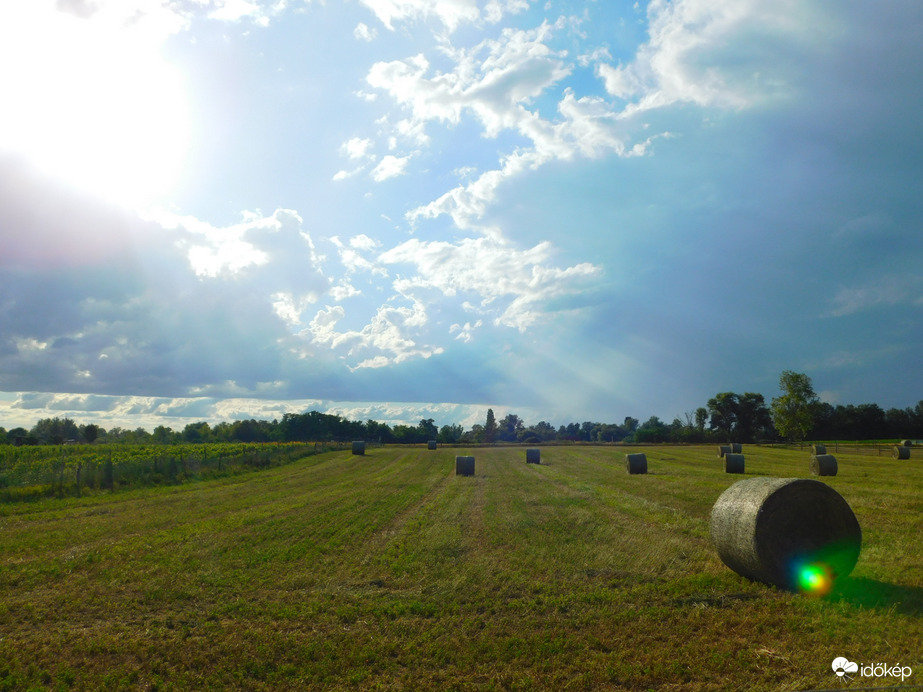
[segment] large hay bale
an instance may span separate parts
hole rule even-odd
[[[475,475],[475,456],[456,456],[455,460],[456,462],[456,475],[471,476]]]
[[[861,529],[849,505],[833,488],[818,480],[757,477],[737,482],[724,491],[712,508],[710,522],[711,539],[722,561],[733,570],[744,577],[790,590],[801,590],[814,593],[829,591],[835,579],[847,576],[856,564],[861,548]]]
[[[732,453],[732,449],[730,445],[720,445],[718,448],[718,458],[723,458],[727,453]]]
[[[365,441],[352,441],[352,455],[365,455]]]
[[[730,445],[731,449],[731,453],[736,454],[741,454],[742,452],[742,444],[740,443],[733,443]]]
[[[743,454],[728,453],[724,455],[725,465],[725,472],[728,473],[743,474],[745,471],[745,458]]]
[[[813,455],[811,459],[810,468],[812,474],[822,476],[836,476],[838,471],[838,466],[836,458],[832,455],[824,454]]]
[[[427,444],[428,444],[428,450],[436,450],[437,448],[437,441],[435,440],[429,440]]]
[[[909,447],[913,446],[913,441],[908,439],[904,440],[903,439],[900,446]]]
[[[626,467],[628,474],[634,475],[637,474],[647,474],[647,461],[645,453],[634,453],[632,454],[626,454]]]
[[[816,444],[811,446],[812,455],[826,455],[827,451],[826,446],[821,444]]]
[[[906,446],[894,446],[892,452],[892,458],[897,459],[905,460],[910,458],[910,447]]]
[[[541,464],[541,450],[537,448],[526,448],[526,460],[527,464]]]

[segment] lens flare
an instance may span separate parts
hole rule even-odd
[[[813,563],[801,567],[798,571],[797,576],[798,586],[800,591],[806,594],[817,596],[825,596],[831,592],[833,585],[833,578],[829,568],[825,564]]]

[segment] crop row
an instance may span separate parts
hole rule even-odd
[[[191,480],[211,478],[280,465],[311,455],[344,447],[337,443],[219,443],[215,444],[147,445],[74,445],[51,447],[0,447],[0,501],[28,500],[51,496],[79,495],[86,492],[156,485],[178,484]]]

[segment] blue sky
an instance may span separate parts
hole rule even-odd
[[[130,428],[255,417],[269,419],[312,408],[365,420],[472,424],[487,412],[516,412],[528,422],[681,418],[722,390],[776,395],[781,371],[807,372],[824,401],[904,408],[923,399],[923,124],[923,6],[913,1],[839,2],[728,0],[533,2],[526,0],[269,0],[28,0],[0,7],[0,423],[9,428],[52,415]]]

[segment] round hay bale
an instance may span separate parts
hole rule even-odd
[[[908,439],[901,442],[901,446],[908,447],[914,446],[913,445],[913,441]]]
[[[838,466],[836,458],[833,455],[821,454],[819,455],[813,455],[811,459],[810,468],[812,474],[820,476],[836,476],[838,471]]]
[[[436,450],[437,448],[437,441],[435,440],[429,440],[427,444],[428,444],[428,450]]]
[[[632,454],[626,454],[626,467],[628,474],[634,475],[637,474],[647,474],[647,461],[645,453],[634,453]]]
[[[847,576],[856,564],[861,548],[861,529],[849,505],[833,488],[818,480],[757,477],[737,482],[724,491],[712,508],[710,520],[710,535],[720,557],[727,566],[744,577],[790,590],[817,593],[829,591],[836,579]]]
[[[541,450],[537,448],[527,448],[526,451],[526,460],[527,464],[541,464]]]
[[[352,455],[365,455],[365,441],[352,441]]]
[[[475,475],[475,456],[456,456],[455,460],[456,462],[456,475],[471,476]]]
[[[745,471],[745,458],[743,454],[728,453],[724,455],[725,463],[725,472],[730,473],[743,474]]]
[[[727,454],[732,452],[731,445],[720,445],[718,448],[718,457],[723,458]]]
[[[905,460],[910,458],[910,447],[906,446],[894,446],[892,452],[892,458],[897,459]]]
[[[826,455],[827,451],[826,446],[822,444],[816,444],[811,446],[812,455]]]
[[[733,443],[730,445],[731,449],[731,453],[736,454],[741,454],[742,452],[742,444],[740,443]]]

